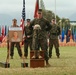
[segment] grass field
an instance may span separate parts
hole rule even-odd
[[[55,51],[53,47],[53,55],[51,59],[49,59],[49,63],[51,64],[51,67],[45,68],[47,67],[41,68],[29,68],[31,67],[23,68],[21,67],[21,63],[24,61],[21,59],[20,58],[18,55],[16,48],[15,50],[14,59],[10,59],[10,68],[4,68],[0,67],[0,75],[76,75],[76,47],[60,47],[60,54],[61,54],[59,59],[56,58]],[[5,62],[6,61],[7,49],[5,48],[0,48],[0,62]],[[29,63],[29,56],[28,59],[24,60]]]

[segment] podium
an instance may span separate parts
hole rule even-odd
[[[44,57],[44,51],[40,51],[39,54],[42,58],[37,58],[39,59],[32,58],[34,55],[34,51],[30,51],[30,67],[33,68],[44,67],[45,66]]]

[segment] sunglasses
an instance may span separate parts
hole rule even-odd
[[[40,14],[42,13],[37,13]]]
[[[53,20],[51,21],[55,22],[55,20]]]

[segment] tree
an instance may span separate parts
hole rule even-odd
[[[55,18],[55,15],[52,11],[48,10],[43,10],[43,16],[49,21],[53,20],[51,19],[54,18]],[[56,16],[56,21],[58,22],[60,19],[60,18],[57,14]]]

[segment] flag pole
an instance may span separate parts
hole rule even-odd
[[[25,22],[25,0],[23,0],[23,4],[22,15],[22,24],[21,24],[23,32],[22,34],[24,34],[24,30]],[[26,66],[25,63],[23,52],[22,53],[22,57],[24,66]],[[22,42],[23,44],[23,39]],[[22,52],[22,49],[21,50]]]
[[[56,0],[55,1],[55,24],[56,22]]]

